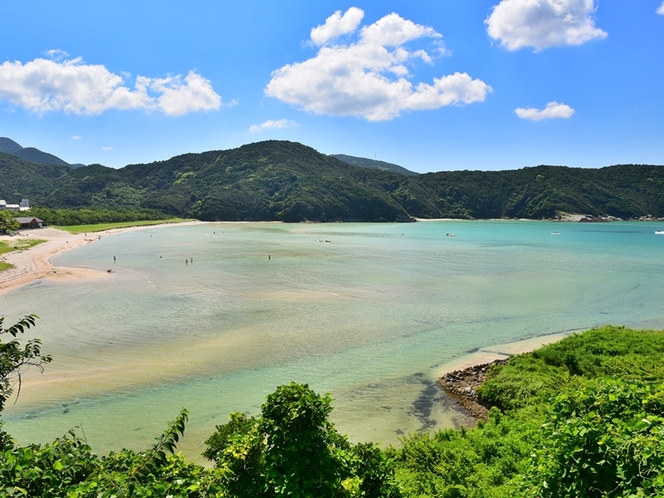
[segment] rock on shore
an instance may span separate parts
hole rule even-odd
[[[484,405],[476,393],[477,389],[486,379],[487,373],[492,365],[502,365],[507,363],[508,359],[500,359],[493,362],[476,365],[462,370],[458,370],[444,374],[439,381],[444,390],[462,407],[469,412],[472,417],[486,421],[487,419],[488,407]]]

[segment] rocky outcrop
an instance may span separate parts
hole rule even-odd
[[[492,365],[502,365],[507,363],[508,359],[501,359],[493,362],[477,365],[461,370],[446,373],[439,381],[444,390],[463,408],[471,414],[475,418],[486,421],[488,410],[491,407],[484,404],[477,394],[477,390],[481,384],[485,381],[489,370]]]
[[[621,218],[620,218],[612,216],[601,216],[597,217],[590,215],[585,215],[577,221],[582,222],[602,222],[621,221],[625,221]]]

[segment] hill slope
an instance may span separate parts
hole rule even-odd
[[[355,166],[320,153],[302,144],[283,141],[267,141],[246,145],[236,149],[181,155],[165,161],[131,165],[117,170],[96,164],[74,169],[64,166],[30,163],[0,152],[0,199],[30,197],[32,204],[58,208],[139,208],[156,209],[171,215],[194,217],[204,220],[360,221],[398,221],[413,218],[554,218],[559,211],[626,218],[638,218],[645,215],[664,216],[664,166],[622,165],[596,169],[543,166],[505,171],[455,171],[406,176],[398,173]]]
[[[53,154],[47,153],[33,147],[24,148],[19,144],[12,140],[6,137],[0,137],[0,152],[13,155],[25,161],[36,163],[56,165],[75,167],[81,167],[81,164],[70,164],[61,159]]]
[[[333,154],[330,156],[342,161],[351,164],[371,169],[376,169],[384,171],[389,171],[409,176],[412,175],[417,175],[418,173],[414,172],[395,164],[389,163],[383,161],[373,160],[366,158],[351,156],[343,154]]]

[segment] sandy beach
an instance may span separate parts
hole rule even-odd
[[[511,356],[533,351],[545,345],[559,341],[571,334],[577,332],[581,332],[580,331],[571,331],[545,335],[508,343],[489,346],[482,348],[475,352],[458,358],[453,361],[441,366],[437,373],[438,378],[442,377],[444,374],[459,370],[463,370],[474,366],[494,362],[492,361],[505,359]]]
[[[86,234],[73,234],[54,228],[45,228],[29,230],[22,230],[11,236],[5,235],[0,235],[0,240],[10,242],[21,239],[40,239],[46,241],[27,250],[8,253],[2,256],[2,260],[13,265],[13,268],[0,272],[0,295],[40,278],[65,281],[70,280],[112,278],[113,274],[83,267],[55,267],[49,262],[52,257],[82,244],[93,243],[110,234],[116,234],[129,231],[160,227],[168,224],[157,224],[159,225],[140,226],[112,229],[100,232],[90,232]],[[195,224],[203,222],[194,221],[181,224]]]

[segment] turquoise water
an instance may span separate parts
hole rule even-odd
[[[264,397],[280,384],[294,380],[333,394],[337,427],[353,439],[396,443],[401,434],[428,428],[455,426],[469,421],[446,404],[434,382],[441,366],[475,349],[557,332],[610,324],[664,329],[664,257],[664,236],[653,233],[663,228],[653,223],[594,224],[511,221],[442,221],[410,224],[208,224],[153,228],[111,235],[53,258],[54,265],[117,270],[110,279],[64,282],[38,281],[0,298],[7,323],[29,312],[41,316],[34,333],[54,359],[42,377],[35,371],[28,372],[19,402],[4,411],[5,428],[22,443],[50,441],[78,424],[95,450],[147,447],[184,406],[190,410],[190,422],[181,448],[195,459],[203,449],[202,441],[233,411],[258,412]]]

